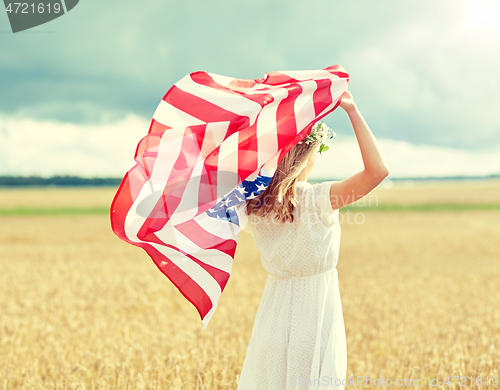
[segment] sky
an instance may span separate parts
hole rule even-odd
[[[349,87],[361,112],[377,139],[393,177],[487,175],[500,173],[500,5],[498,0],[387,1],[289,0],[188,1],[153,0],[147,2],[82,0],[69,14],[24,32],[12,34],[6,12],[0,14],[0,175],[43,175],[68,174],[85,176],[122,177],[134,156],[136,144],[147,134],[152,115],[166,91],[183,76],[198,70],[246,79],[261,78],[268,71],[321,69],[334,64],[343,66],[350,75]],[[345,112],[339,108],[323,119],[338,135],[329,144],[331,149],[319,157],[311,178],[344,178],[363,169],[359,147]]]

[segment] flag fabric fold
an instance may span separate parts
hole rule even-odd
[[[205,329],[216,309],[219,298],[229,279],[239,234],[245,222],[238,218],[235,207],[264,192],[282,158],[295,144],[307,137],[315,123],[338,107],[343,92],[348,88],[349,76],[341,66],[334,65],[321,70],[268,72],[263,79],[248,80],[229,77],[201,71],[188,74],[169,89],[155,111],[148,133],[138,144],[134,159],[123,179],[111,205],[111,224],[113,232],[121,239],[146,251],[159,269],[197,309]]]

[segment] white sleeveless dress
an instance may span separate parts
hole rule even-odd
[[[299,204],[295,209],[295,222],[280,223],[250,215],[243,230],[251,234],[260,253],[263,266],[269,274],[257,312],[249,344],[238,384],[237,390],[343,389],[346,382],[347,356],[346,339],[336,265],[338,261],[341,231],[339,220],[339,210],[332,210],[328,192],[333,181],[316,184],[300,181],[297,184],[297,199]]]

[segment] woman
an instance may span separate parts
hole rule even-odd
[[[340,106],[348,113],[360,148],[365,169],[342,181],[329,181],[313,185],[306,181],[314,166],[317,152],[321,145],[321,126],[315,126],[305,141],[294,146],[283,158],[266,190],[257,197],[246,202],[240,212],[245,212],[249,219],[244,230],[251,233],[260,252],[263,266],[269,274],[255,320],[250,341],[238,385],[238,390],[266,390],[335,388],[343,389],[346,382],[347,352],[344,325],[336,265],[338,261],[340,237],[339,209],[365,196],[389,174],[375,138],[358,109],[349,90],[342,95]]]

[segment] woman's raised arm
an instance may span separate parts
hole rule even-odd
[[[377,186],[384,178],[388,176],[389,172],[379,148],[377,141],[358,109],[349,90],[342,95],[340,106],[345,110],[348,115],[355,133],[361,153],[364,166],[363,170],[344,180],[332,183],[330,190],[330,199],[333,210],[338,209],[354,202],[365,196]]]

